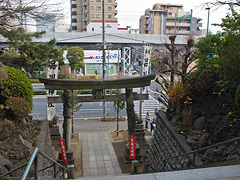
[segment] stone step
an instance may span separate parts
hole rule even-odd
[[[208,179],[215,180],[236,180],[240,179],[240,173],[239,168],[240,170],[240,165],[234,165],[230,166],[223,166],[217,167],[203,168],[187,170],[178,171],[166,172],[153,173],[134,175],[111,175],[105,176],[83,177],[75,178],[75,180],[80,180],[84,179],[91,180],[110,180],[114,179],[119,180],[127,180],[125,179],[138,180],[142,179],[155,180],[153,179],[162,180],[174,179],[181,180],[210,180]],[[42,180],[55,180],[57,179],[45,178]]]

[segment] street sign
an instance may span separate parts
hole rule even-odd
[[[65,144],[63,139],[60,139],[60,144],[61,150],[63,161],[66,165],[67,163],[66,152],[65,148]]]
[[[135,137],[129,136],[129,159],[133,159],[134,161],[135,157]]]

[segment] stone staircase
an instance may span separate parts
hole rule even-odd
[[[83,177],[75,178],[75,180],[79,179],[80,180],[84,179],[89,180],[124,180],[128,179],[135,180],[146,180],[144,179],[151,180],[240,180],[240,165],[233,165],[231,166],[224,166],[216,167],[204,168],[187,170],[175,171],[167,172],[153,173],[134,175],[111,175],[107,176],[87,177]],[[55,179],[43,178],[43,180],[53,180]]]

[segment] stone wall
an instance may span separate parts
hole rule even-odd
[[[164,113],[160,112],[158,114],[157,112],[156,128],[153,136],[152,143],[148,152],[146,156],[144,170],[145,173],[169,171],[185,169],[191,167],[192,161],[192,155],[187,156],[187,155],[171,159],[168,159],[168,158],[179,155],[180,154],[191,151],[191,150],[190,146],[186,143],[185,139],[176,133],[175,132],[173,128],[169,122],[166,118]],[[167,160],[161,161],[164,159],[166,159]]]
[[[46,154],[54,159],[54,149],[52,145],[52,142],[50,137],[48,121],[46,120],[44,120],[42,124],[42,129],[41,133],[42,133],[39,139],[38,146],[39,150],[40,150]],[[38,162],[39,170],[52,165],[53,163],[47,159],[42,156],[43,155],[38,155]],[[48,168],[50,169],[44,170],[44,172],[39,172],[39,177],[53,177],[53,168]]]

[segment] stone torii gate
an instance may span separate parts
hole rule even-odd
[[[72,153],[70,147],[70,133],[71,125],[70,127],[72,116],[72,111],[73,103],[84,102],[90,102],[123,101],[127,101],[127,107],[128,132],[128,136],[135,137],[135,127],[136,121],[134,109],[134,105],[133,100],[144,100],[148,99],[148,94],[143,94],[133,93],[133,88],[149,86],[151,81],[151,80],[155,78],[155,74],[151,75],[143,76],[139,77],[135,77],[112,80],[66,80],[43,78],[39,78],[40,82],[44,84],[46,89],[55,90],[64,90],[64,93],[60,96],[52,96],[47,99],[48,103],[63,103],[63,114],[64,118],[63,129],[63,139],[65,140],[66,152]],[[125,87],[125,93],[118,95],[103,95],[103,89],[120,89]],[[81,90],[84,89],[92,89],[92,95],[83,95],[85,96],[77,95],[73,96],[73,90]]]

